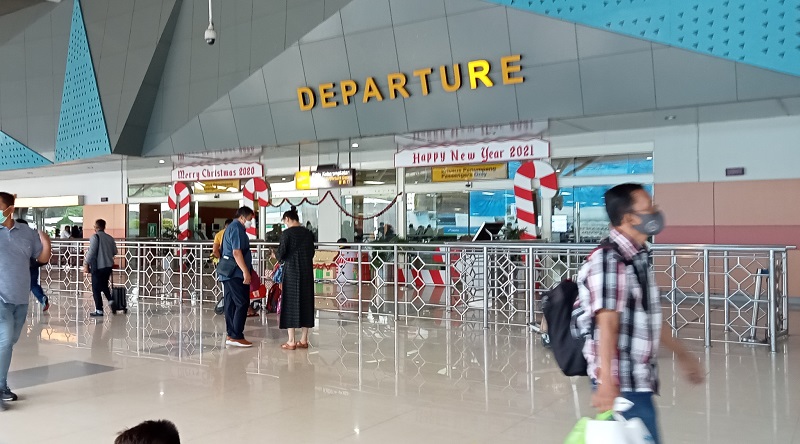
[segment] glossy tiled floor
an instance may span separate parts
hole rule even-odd
[[[284,337],[272,316],[249,320],[246,335],[258,345],[250,350],[225,350],[223,318],[195,307],[144,305],[128,314],[97,321],[88,317],[88,301],[63,298],[47,315],[33,314],[15,352],[10,383],[22,397],[8,412],[0,412],[0,444],[37,443],[110,443],[118,431],[146,419],[170,419],[178,425],[185,443],[285,442],[290,443],[560,443],[580,415],[590,415],[588,382],[563,377],[536,338],[520,328],[483,330],[478,327],[423,321],[395,325],[391,318],[371,317],[360,323],[323,312],[308,351],[280,351]],[[688,344],[709,369],[708,383],[694,388],[676,377],[677,371],[670,355],[662,355],[662,396],[659,400],[663,431],[667,443],[800,443],[800,390],[794,381],[800,379],[800,343],[792,339],[774,356],[765,347],[717,345],[707,351],[697,341]]]

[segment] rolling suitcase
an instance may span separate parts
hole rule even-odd
[[[122,287],[113,287],[111,293],[111,301],[112,309],[111,307],[112,314],[116,315],[118,311],[122,311],[124,314],[128,314],[127,301],[127,297],[126,288]]]
[[[124,314],[128,314],[127,291],[125,287],[117,287],[113,285],[113,270],[111,280],[112,284],[110,305],[112,314],[116,315],[118,311],[122,311]]]

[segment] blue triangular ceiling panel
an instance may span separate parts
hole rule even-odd
[[[74,0],[74,6],[66,66],[66,70],[56,145],[56,162],[62,162],[91,158],[111,154],[111,148],[101,102],[81,8],[79,0]]]
[[[800,0],[488,0],[493,2],[572,22],[694,51],[793,75],[800,75]]]
[[[0,130],[0,171],[5,171],[37,167],[52,164],[50,161]]]

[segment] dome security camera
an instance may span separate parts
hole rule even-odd
[[[214,28],[213,17],[212,4],[212,0],[209,0],[209,25],[207,29],[204,34],[204,38],[207,44],[211,46],[214,45],[217,39],[217,34]]]
[[[216,41],[217,37],[217,34],[212,23],[204,33],[204,38],[207,44],[210,45],[214,45]]]

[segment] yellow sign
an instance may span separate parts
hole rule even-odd
[[[310,190],[311,183],[310,185],[311,172],[307,171],[300,171],[295,174],[295,188],[298,190]]]
[[[403,73],[391,73],[386,76],[387,89],[382,90],[374,77],[367,77],[361,87],[354,79],[342,80],[338,84],[333,82],[320,84],[317,89],[307,86],[297,88],[298,103],[302,111],[308,111],[314,108],[318,101],[323,108],[332,108],[342,105],[350,105],[360,91],[362,103],[367,103],[371,100],[383,101],[387,94],[390,101],[399,97],[408,98],[412,95],[407,86],[410,77]],[[513,55],[500,58],[500,81],[496,80],[498,76],[495,72],[492,80],[492,68],[489,60],[474,60],[467,63],[464,83],[469,82],[469,87],[474,90],[481,86],[488,88],[494,87],[496,81],[501,82],[505,85],[524,83],[524,77],[517,74],[523,69],[519,64],[522,55]],[[438,71],[442,90],[450,93],[458,91],[462,86],[462,64],[438,66]],[[420,80],[419,91],[424,97],[430,94],[431,84],[429,76],[433,76],[434,68],[428,67],[413,71],[413,76]]]
[[[236,192],[240,191],[240,180],[221,180],[219,181],[196,182],[194,185],[194,192],[197,194],[215,194]]]
[[[449,182],[478,180],[497,179],[507,179],[507,169],[506,164],[482,164],[482,165],[439,167],[432,168],[432,178],[433,182]]]
[[[306,171],[302,171],[295,174],[295,188],[298,190],[310,190],[346,187],[354,185],[355,174],[354,170],[332,170],[330,171],[318,171],[312,172]]]

